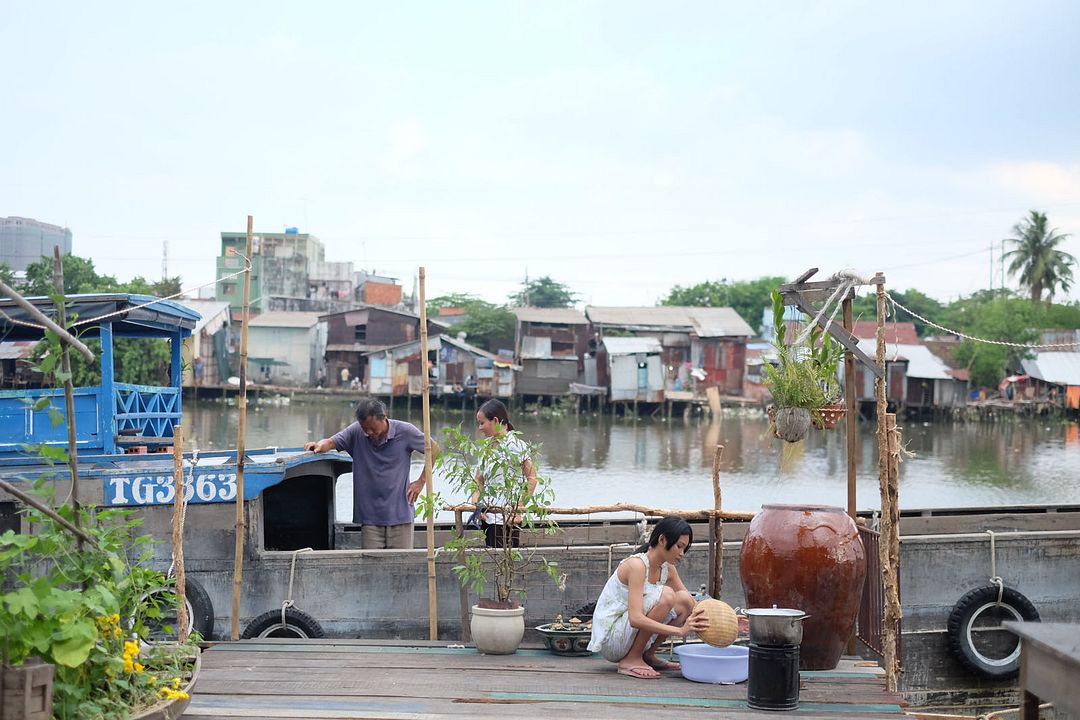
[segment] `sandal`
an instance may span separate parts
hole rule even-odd
[[[661,675],[650,667],[645,665],[626,668],[618,667],[616,672],[632,677],[642,679],[656,679]]]

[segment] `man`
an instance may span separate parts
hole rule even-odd
[[[425,476],[409,483],[410,458],[413,452],[424,453],[424,434],[410,423],[387,418],[385,404],[369,396],[360,399],[355,412],[356,421],[330,438],[305,443],[304,449],[320,453],[336,449],[349,454],[353,460],[353,522],[361,525],[361,544],[363,549],[411,549],[413,545],[413,521],[415,514],[413,505],[425,486]],[[438,445],[432,440],[433,460],[439,455]]]

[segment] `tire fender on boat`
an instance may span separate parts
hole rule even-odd
[[[1003,657],[995,657],[985,654],[975,645],[973,633],[977,620],[986,612],[998,607],[1000,594],[1000,611],[1011,620],[1032,622],[1040,620],[1038,611],[1030,600],[1018,591],[1008,587],[1000,588],[996,585],[990,584],[970,590],[954,606],[948,618],[947,633],[950,649],[958,660],[970,669],[987,677],[1005,679],[1014,677],[1019,673],[1020,657],[1020,642],[1017,637],[1015,648]]]
[[[308,639],[325,637],[325,633],[319,622],[314,617],[292,606],[284,608],[284,623],[282,608],[267,611],[256,617],[246,626],[241,635],[243,639],[263,638],[272,637]]]
[[[198,631],[204,639],[211,640],[214,628],[214,611],[212,602],[207,592],[196,580],[189,577],[185,579],[185,596],[188,613],[188,631]],[[151,631],[161,633],[165,630],[162,626],[175,623],[175,615],[167,618],[171,622],[163,622],[157,621]],[[163,589],[155,591],[142,597],[145,599],[160,592],[168,592],[172,591]],[[175,636],[175,628],[172,634]]]

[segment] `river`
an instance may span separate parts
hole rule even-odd
[[[653,507],[698,510],[713,506],[711,472],[715,445],[725,445],[720,474],[724,510],[753,511],[768,502],[808,502],[846,506],[846,435],[843,422],[833,431],[812,430],[807,442],[792,445],[768,436],[765,416],[752,412],[726,414],[713,423],[709,419],[637,420],[595,415],[541,417],[517,412],[511,417],[528,441],[542,443],[540,474],[550,478],[558,507],[632,502]],[[904,444],[911,455],[901,462],[900,501],[902,508],[975,507],[1026,504],[1080,504],[1080,441],[1077,424],[1056,420],[983,424],[902,422]],[[351,421],[351,407],[344,400],[315,403],[253,403],[247,417],[247,447],[298,447],[305,441],[328,437]],[[186,450],[235,448],[239,421],[239,408],[216,401],[185,402]],[[861,422],[858,435],[857,502],[859,510],[879,508],[874,423]],[[473,414],[435,408],[431,417],[436,440],[442,428],[461,423],[468,431],[476,427]],[[351,520],[351,496],[348,476],[339,480],[337,519]],[[422,426],[418,402],[410,415],[400,410],[393,416]],[[465,500],[454,496],[437,475],[435,488],[446,500]],[[418,477],[423,464],[417,455],[412,477]]]

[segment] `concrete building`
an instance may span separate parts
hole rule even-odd
[[[314,385],[318,377],[325,374],[326,323],[320,320],[320,313],[310,312],[270,311],[250,319],[248,343],[248,378],[252,383],[291,386],[307,386]]]
[[[37,262],[43,257],[53,257],[53,246],[59,246],[62,254],[72,254],[72,233],[70,229],[28,218],[12,216],[0,219],[0,263],[7,263],[13,271],[24,271],[28,265]]]
[[[356,300],[370,305],[389,306],[397,306],[402,304],[403,290],[396,278],[376,275],[363,270],[355,271],[355,286]]]
[[[274,310],[299,311],[309,310],[311,270],[321,264],[325,264],[324,246],[316,236],[290,231],[283,233],[257,233],[253,243],[250,300],[251,313],[256,314]],[[244,269],[243,253],[246,247],[246,232],[221,232],[221,253],[216,262],[217,299],[228,302],[234,312],[242,311],[244,282],[242,275],[226,279],[220,279]]]
[[[228,362],[233,343],[230,306],[227,302],[221,301],[181,298],[175,302],[199,313],[201,317],[196,323],[191,336],[183,341],[182,383],[184,387],[203,385],[218,385],[226,382],[232,373]]]

